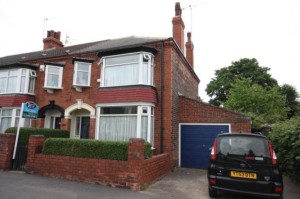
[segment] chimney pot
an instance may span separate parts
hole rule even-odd
[[[59,48],[64,46],[62,42],[60,40],[61,33],[59,32],[60,31],[56,32],[53,30],[49,30],[51,31],[47,31],[47,37],[43,39],[43,41],[44,45],[43,50],[45,50],[53,48]]]
[[[175,7],[175,16],[181,16],[182,10],[180,6],[180,2],[176,2]]]

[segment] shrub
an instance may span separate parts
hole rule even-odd
[[[37,128],[31,128],[21,127],[20,129],[18,143],[19,145],[26,146],[28,145],[28,140],[30,135],[44,135],[45,139],[50,138],[69,138],[69,132],[65,130],[55,129]],[[11,133],[16,134],[17,130],[17,127],[11,127],[6,130],[5,133]]]
[[[269,133],[269,138],[272,142],[274,146],[275,150],[277,154],[279,164],[284,172],[293,179],[300,182],[300,169],[299,171],[300,165],[300,122],[299,118],[297,119],[292,119],[284,122],[278,123],[274,125],[270,134]]]
[[[67,139],[59,138],[52,138],[46,140],[44,145],[43,152],[46,155],[59,155],[77,157],[87,158],[104,159],[121,160],[126,161],[128,158],[128,142],[116,142],[110,141],[88,140]],[[151,157],[151,146],[149,143],[145,143],[145,151],[144,155],[148,158]]]

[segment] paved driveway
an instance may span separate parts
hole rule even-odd
[[[180,168],[176,168],[175,171],[161,180],[151,185],[143,192],[150,195],[155,196],[165,196],[165,198],[171,199],[209,199],[207,188],[208,190],[207,175],[206,170]],[[284,199],[300,199],[300,184],[297,185],[291,181],[286,177],[284,177],[284,184],[285,188],[284,195]],[[224,194],[217,198],[220,199],[254,199],[253,197],[249,197],[234,195]]]

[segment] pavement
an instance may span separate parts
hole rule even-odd
[[[169,175],[147,187],[145,191],[136,192],[126,189],[109,187],[101,185],[78,182],[35,175],[27,174],[23,172],[7,171],[0,171],[0,199],[82,199],[113,199],[117,198],[128,199],[209,199],[207,188],[208,184],[207,183],[206,170],[179,168],[175,168],[174,172],[170,173]],[[296,184],[288,178],[284,176],[284,199],[300,199],[300,184]],[[217,198],[220,199],[254,199],[256,198],[234,195],[224,194]]]

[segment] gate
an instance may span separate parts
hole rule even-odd
[[[27,157],[28,147],[26,146],[22,146],[18,145],[17,148],[15,159],[13,161],[11,166],[12,170],[15,170],[24,171],[26,167],[26,163]]]

